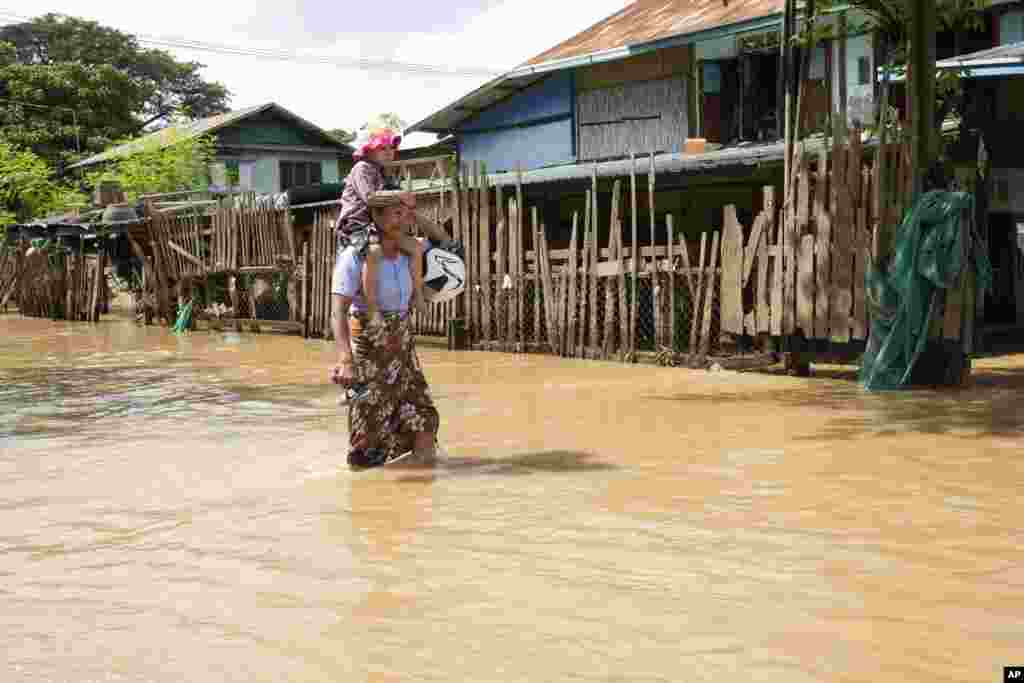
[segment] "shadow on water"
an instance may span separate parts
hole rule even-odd
[[[1024,368],[982,368],[976,370],[968,386],[961,388],[919,388],[897,391],[869,392],[859,383],[856,368],[838,368],[816,368],[812,380],[799,380],[802,385],[764,391],[718,393],[712,398],[715,403],[768,405],[794,409],[815,410],[827,415],[833,413],[825,428],[812,434],[791,436],[795,440],[841,440],[869,435],[884,436],[913,433],[933,435],[960,433],[972,437],[1024,437],[1024,412],[1019,407],[1016,398],[1024,388]],[[708,395],[681,394],[668,396],[648,396],[652,400],[692,403],[708,402]]]
[[[594,459],[595,455],[587,452],[554,450],[508,456],[497,458],[453,457],[442,456],[436,465],[410,465],[406,467],[392,466],[391,471],[402,472],[395,480],[402,482],[415,482],[428,483],[440,477],[473,476],[525,476],[539,473],[554,474],[607,471],[619,469],[615,465]]]

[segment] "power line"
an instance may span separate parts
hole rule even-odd
[[[130,33],[141,44],[155,47],[185,49],[231,56],[250,57],[305,64],[327,65],[371,71],[375,70],[409,74],[463,77],[495,77],[506,72],[490,68],[470,68],[405,62],[387,59],[334,57],[306,55],[280,50],[271,50],[224,45],[182,38],[172,38]],[[0,8],[0,16],[26,22],[33,19]]]

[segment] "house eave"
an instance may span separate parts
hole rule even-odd
[[[514,93],[526,89],[548,75],[563,70],[622,60],[659,50],[761,29],[777,25],[782,19],[782,13],[773,13],[764,16],[690,33],[682,33],[648,42],[614,48],[580,56],[554,60],[538,64],[519,67],[485,84],[445,107],[407,128],[405,132],[453,133],[461,123]],[[474,101],[478,102],[495,90],[504,90],[503,97],[482,107],[471,106]],[[470,112],[448,123],[438,121],[461,109]],[[513,90],[505,85],[510,81],[522,81]]]

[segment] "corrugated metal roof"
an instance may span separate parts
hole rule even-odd
[[[982,64],[1015,63],[1024,61],[1024,42],[1017,42],[975,52],[940,61],[936,65],[941,68],[955,67],[961,64]]]
[[[692,33],[781,13],[784,7],[784,0],[637,0],[628,6],[592,27],[535,57],[526,64],[537,65],[557,60],[581,56],[626,46],[651,42],[670,37]]]
[[[752,30],[777,21],[783,10],[783,0],[637,0],[633,4],[574,37],[532,59],[510,72],[488,82],[437,112],[409,127],[407,131],[449,132],[464,120],[540,80],[554,71],[604,62],[617,61],[665,47],[675,42],[681,43],[725,35],[745,29]]]
[[[336,146],[342,150],[352,151],[351,147],[337,142],[322,129],[275,103],[264,104],[203,118],[182,126],[170,126],[122,145],[107,150],[68,167],[70,169],[89,166],[105,161],[128,155],[156,141],[163,147],[178,141],[211,133],[265,111],[273,110],[279,114],[294,121],[297,125],[323,137],[325,144]]]

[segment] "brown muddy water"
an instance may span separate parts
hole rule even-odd
[[[195,333],[184,337],[115,320],[96,325],[53,323],[6,315],[0,326],[0,681],[25,681],[998,681],[1005,665],[1024,664],[1024,447],[1024,355],[982,361],[967,391],[866,395],[842,368],[825,368],[812,380],[757,374],[714,373],[425,348],[420,351],[441,412],[444,461],[432,470],[347,471],[344,414],[325,378],[330,346],[287,336]]]

